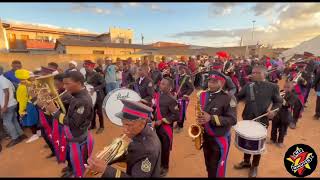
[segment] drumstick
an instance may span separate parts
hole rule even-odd
[[[257,117],[251,120],[253,120],[254,121],[261,118],[265,116],[267,116],[268,112],[264,114]],[[275,109],[270,112],[278,111],[280,109],[278,108]]]

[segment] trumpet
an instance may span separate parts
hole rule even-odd
[[[193,124],[189,127],[188,132],[189,135],[194,141],[196,149],[199,150],[202,148],[203,138],[204,129],[203,128],[200,124],[196,123],[197,124]],[[202,91],[199,91],[197,94],[197,103],[195,109],[196,107],[196,115],[198,116],[202,116],[203,114],[200,103],[200,95]]]
[[[102,159],[106,162],[105,163],[109,165],[112,164],[120,158],[127,154],[127,150],[130,142],[125,140],[126,136],[125,134],[120,137],[115,139],[110,145],[106,146],[103,150],[99,152],[96,156],[98,159]],[[93,177],[98,175],[100,173],[87,169],[86,170],[84,174],[84,177]]]

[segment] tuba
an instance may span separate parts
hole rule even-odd
[[[54,84],[54,75],[52,74],[48,74],[50,75],[46,75],[38,77],[32,84],[30,89],[34,91],[37,96],[38,99],[45,101],[49,103],[49,102],[54,100],[63,113],[66,113],[66,110],[62,101],[60,97],[64,94],[66,93],[66,91],[60,94],[57,91]]]
[[[193,140],[195,144],[196,149],[199,150],[202,148],[203,138],[203,134],[204,130],[202,126],[200,124],[196,123],[197,124],[193,124],[189,127],[188,132],[189,135]],[[204,91],[199,91],[197,94],[197,103],[195,107],[196,109],[196,116],[201,116],[203,114],[202,111],[200,101],[200,94]]]

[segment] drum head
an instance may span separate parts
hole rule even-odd
[[[91,95],[93,105],[95,105],[97,97],[97,93],[95,91],[92,96],[90,93],[90,90],[95,87],[93,87],[93,86],[87,83],[86,83],[84,84],[86,88],[89,93],[90,97]]]
[[[111,122],[119,126],[123,126],[122,125],[121,119],[114,115],[122,111],[123,105],[123,104],[120,99],[124,99],[134,101],[139,101],[142,99],[141,98],[138,93],[130,89],[123,88],[119,88],[112,91],[105,97],[103,104],[103,108],[105,113]]]
[[[258,122],[249,120],[243,120],[239,122],[233,127],[235,129],[236,133],[240,134],[240,135],[249,139],[262,139],[266,137],[267,137],[267,129],[262,125]]]

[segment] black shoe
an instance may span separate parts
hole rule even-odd
[[[51,153],[50,155],[46,156],[46,159],[51,159],[49,158],[55,157],[55,154]]]
[[[68,166],[64,168],[63,168],[61,172],[62,173],[66,173],[68,171],[72,171]]]
[[[161,177],[165,177],[167,175],[168,171],[168,169],[166,168],[161,168],[160,175]]]
[[[89,130],[96,129],[96,127],[90,127]]]
[[[257,167],[254,167],[254,166],[250,168],[249,174],[249,178],[253,178],[257,177],[257,171],[258,171]]]
[[[73,172],[69,170],[68,170],[60,177],[65,178],[71,178],[73,174]]]
[[[296,129],[296,123],[290,123],[289,127],[292,129]]]
[[[0,153],[2,150],[2,145],[0,143]]]
[[[28,138],[27,136],[23,134],[24,135],[19,136],[19,139],[22,141]]]
[[[315,115],[313,116],[314,120],[319,120],[320,118],[318,115]]]
[[[99,134],[103,132],[104,130],[104,128],[99,128],[96,132],[96,134]]]
[[[234,168],[237,169],[242,169],[251,168],[251,163],[250,163],[243,161],[238,164],[234,165]]]
[[[8,148],[13,146],[21,142],[22,141],[18,138],[13,140],[12,140],[5,146]]]

